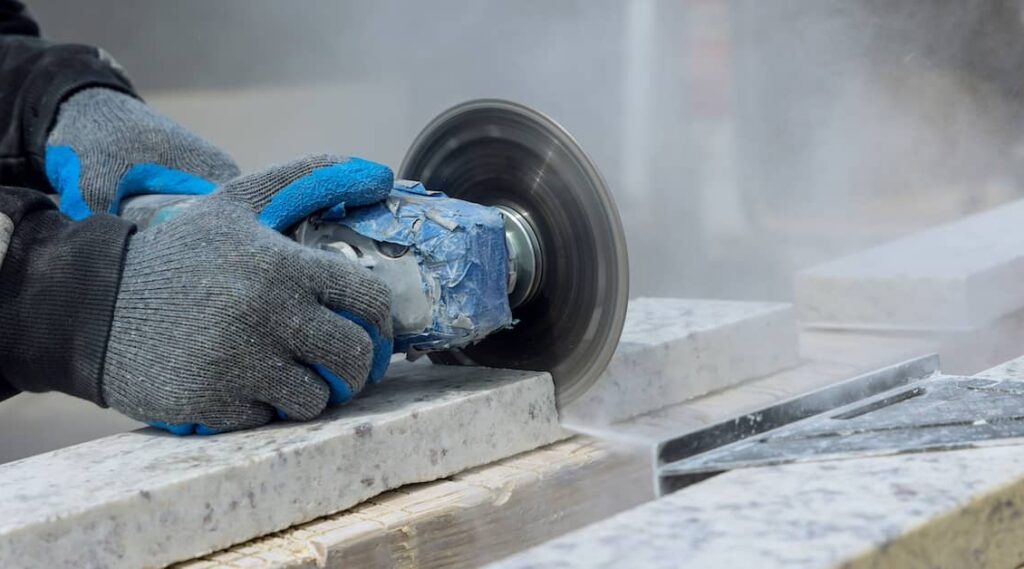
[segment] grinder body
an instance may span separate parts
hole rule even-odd
[[[384,202],[346,211],[342,205],[332,208],[302,222],[290,232],[300,244],[342,255],[382,278],[392,292],[392,318],[395,336],[395,352],[415,357],[424,353],[451,350],[468,346],[513,323],[510,298],[517,285],[516,276],[527,272],[516,267],[525,261],[511,253],[505,213],[498,209],[448,197],[440,192],[428,191],[418,182],[399,180]],[[194,204],[199,199],[191,196],[149,195],[125,200],[120,215],[143,227],[161,223]],[[514,235],[517,225],[510,223],[509,232]],[[520,287],[529,285],[521,277],[517,282]]]

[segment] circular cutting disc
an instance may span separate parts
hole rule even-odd
[[[435,118],[415,140],[400,168],[400,178],[420,181],[429,189],[442,191],[454,198],[514,210],[531,225],[538,242],[537,288],[527,301],[513,309],[514,327],[495,333],[469,348],[430,355],[434,361],[551,372],[560,406],[583,394],[606,368],[621,336],[628,296],[628,264],[624,235],[615,204],[598,171],[570,134],[547,116],[522,105],[500,100],[477,100],[458,105]]]

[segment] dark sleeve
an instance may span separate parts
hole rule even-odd
[[[0,186],[0,220],[10,228],[5,252],[0,250],[0,352],[0,399],[17,391],[60,391],[104,405],[100,387],[105,352],[128,239],[135,227],[129,222],[110,215],[95,215],[81,222],[74,222],[57,211],[53,202],[42,193],[34,190]]]
[[[37,24],[28,13],[25,7],[21,2],[14,0],[0,0],[0,35],[10,35],[39,36],[39,28]]]
[[[136,96],[130,83],[110,56],[98,48],[71,44],[53,44],[34,37],[7,35],[0,37],[0,148],[0,184],[52,191],[46,178],[43,163],[46,139],[62,102],[80,90],[92,87],[104,87]]]
[[[0,0],[0,229],[0,401],[19,390],[34,391],[58,390],[103,404],[99,382],[127,240],[135,226],[113,216],[99,215],[74,223],[57,211],[52,201],[39,190],[51,191],[44,169],[45,142],[62,102],[80,90],[93,87],[104,87],[136,96],[129,81],[115,61],[100,49],[83,45],[55,44],[38,39],[39,28],[20,1]]]

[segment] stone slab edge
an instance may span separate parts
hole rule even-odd
[[[442,477],[562,439],[567,435],[558,425],[550,376],[546,373],[404,365],[391,380],[347,406],[313,422],[294,425],[282,424],[256,430],[209,437],[175,438],[147,430],[117,435],[0,466],[0,565],[7,567],[124,567],[157,566],[194,557],[350,507],[388,489]]]
[[[179,569],[248,568],[280,569],[402,566],[455,568],[480,566],[654,498],[649,458],[584,437],[576,437],[435,482],[410,486],[383,494],[349,510],[179,565]]]
[[[799,337],[795,311],[791,305],[783,303],[650,298],[631,301],[621,343],[609,366],[599,380],[585,394],[562,409],[562,422],[570,428],[583,430],[624,420],[794,366],[799,363]]]
[[[680,559],[686,559],[688,567],[756,566],[765,568],[842,569],[888,569],[950,567],[1000,568],[1021,566],[1024,556],[1024,439],[1009,439],[994,447],[789,465],[738,470],[711,479],[534,548],[493,565],[500,568],[647,567],[672,567]],[[1024,356],[978,374],[983,377],[1024,378]]]
[[[556,539],[495,564],[502,568],[555,568],[677,567],[682,558],[692,568],[749,567],[788,569],[983,567],[1016,567],[1024,558],[1024,455],[1024,446],[1002,447],[805,464],[736,471],[716,477]]]

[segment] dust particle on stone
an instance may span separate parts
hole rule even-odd
[[[371,435],[373,430],[372,424],[367,422],[357,425],[354,430],[355,435],[360,438],[367,437]]]

